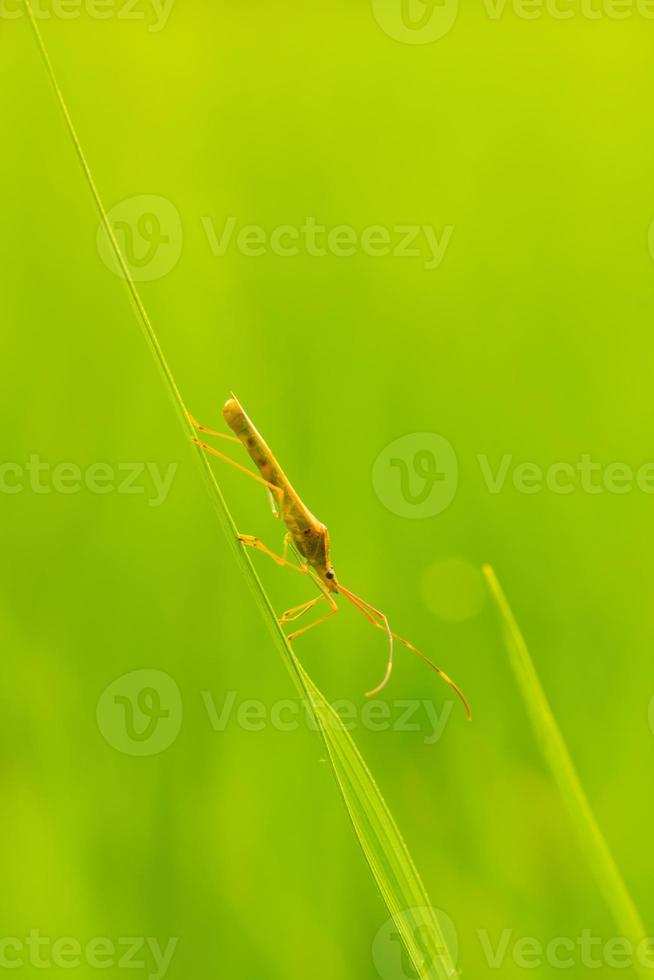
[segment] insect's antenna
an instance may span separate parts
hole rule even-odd
[[[394,638],[417,656],[440,676],[442,680],[452,688],[461,701],[466,711],[468,719],[472,721],[472,712],[468,701],[460,688],[447,674],[425,655],[406,639],[391,631],[386,616],[364,600],[345,589],[339,584],[338,588],[366,617],[374,626],[390,634],[391,640]],[[386,675],[381,685],[367,695],[371,696],[379,692],[387,684],[392,668],[392,652]],[[375,619],[375,615],[382,619],[384,625]]]
[[[393,669],[394,651],[394,635],[390,628],[388,620],[385,614],[377,610],[364,600],[354,594],[339,584],[337,589],[344,595],[358,608],[375,627],[382,629],[386,632],[389,640],[389,653],[385,675],[381,683],[374,689],[366,693],[366,697],[371,697],[379,693],[387,684],[389,680]],[[381,619],[384,625],[380,623],[374,618],[373,613]]]
[[[395,638],[415,654],[438,674],[444,682],[452,688],[462,702],[467,714],[468,720],[472,720],[472,712],[468,700],[456,683],[447,674],[425,655],[406,640],[394,634]]]

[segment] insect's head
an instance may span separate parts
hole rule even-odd
[[[329,592],[338,592],[338,586],[330,555],[330,542],[328,528],[310,515],[310,519],[304,524],[294,536],[294,540],[297,551],[303,556],[324,587]]]
[[[338,584],[335,572],[330,557],[330,542],[329,533],[327,527],[323,525],[320,527],[318,549],[318,559],[316,566],[323,583],[329,592],[338,592]]]

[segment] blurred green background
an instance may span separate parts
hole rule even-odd
[[[363,696],[383,675],[385,643],[352,608],[297,643],[302,660],[327,697],[354,703],[357,739],[406,838],[433,901],[455,924],[463,976],[524,976],[513,954],[517,939],[616,935],[536,745],[476,568],[490,560],[503,580],[599,820],[647,923],[654,929],[651,838],[653,735],[651,496],[635,486],[628,492],[519,492],[510,475],[499,493],[490,493],[477,457],[549,466],[582,458],[637,467],[654,459],[652,392],[652,166],[653,24],[640,13],[527,17],[515,8],[463,7],[448,33],[428,44],[401,21],[399,3],[174,3],[166,20],[143,2],[129,10],[118,2],[113,8],[42,8],[41,27],[105,202],[116,211],[116,234],[134,254],[145,300],[185,399],[198,418],[220,427],[224,396],[235,390],[310,507],[329,526],[340,579],[390,614],[394,625],[452,673],[473,702],[473,724],[420,662],[398,652],[396,673],[383,698],[396,721],[404,701],[416,705],[417,732],[362,723]],[[271,724],[269,711],[295,693],[228,546],[120,280],[103,263],[95,211],[26,19],[7,2],[0,24],[3,216],[2,261],[2,511],[1,937],[75,940],[179,937],[166,977],[210,976],[262,980],[377,978],[372,950],[387,916],[359,850],[315,732]],[[441,263],[429,270],[421,256],[353,254],[277,254],[249,255],[234,239],[244,225],[301,228],[308,216],[327,228],[388,229],[411,224],[450,233]],[[184,706],[173,710],[171,745],[139,756],[108,738],[101,718],[108,685],[138,669],[169,674]],[[439,434],[454,447],[460,474],[450,507],[416,519],[398,502],[400,466],[389,466],[381,495],[372,480],[374,462],[395,439],[424,431]],[[279,549],[282,534],[260,489],[218,462],[215,469],[239,527]],[[62,462],[78,468],[151,464],[137,482],[146,492],[61,492],[52,472]],[[260,559],[256,563],[279,611],[311,597],[310,584]],[[175,465],[173,484],[158,507],[147,474]],[[597,970],[575,957],[567,975],[607,977],[616,973],[596,949]],[[237,708],[252,699],[265,707],[264,725],[239,724]],[[230,216],[238,229],[223,255],[213,253],[207,227],[220,236]],[[26,947],[4,947],[2,955],[25,959],[17,975],[43,975]],[[434,742],[422,701],[451,714]],[[499,971],[488,961],[483,940],[508,943]],[[38,493],[25,467],[35,455],[46,466]],[[220,712],[231,697],[235,710],[217,732],[207,702]],[[79,968],[50,970],[94,977],[99,969],[83,957]],[[557,965],[544,961],[531,975],[558,977]],[[132,975],[161,976],[150,957]],[[107,955],[109,978],[127,969]],[[382,980],[412,977],[399,967]]]

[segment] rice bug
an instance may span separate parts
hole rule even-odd
[[[306,507],[286,476],[280,465],[233,393],[224,405],[223,416],[234,435],[229,435],[201,424],[189,414],[189,419],[198,432],[242,444],[260,473],[254,473],[196,436],[193,440],[201,449],[236,468],[265,487],[270,494],[275,516],[282,520],[287,528],[282,556],[273,552],[259,538],[241,533],[239,539],[243,545],[261,551],[278,564],[310,576],[321,592],[318,596],[283,613],[279,621],[281,626],[296,622],[324,599],[329,605],[330,611],[309,624],[288,634],[287,639],[291,641],[324,622],[339,611],[334,595],[343,594],[375,627],[385,631],[389,641],[389,651],[385,674],[380,684],[367,693],[368,697],[378,694],[390,680],[394,661],[394,639],[405,646],[433,669],[457,694],[471,719],[470,707],[463,693],[450,677],[408,641],[391,630],[387,615],[344,587],[337,578],[330,557],[330,541],[328,529]],[[298,557],[299,565],[289,560],[289,549]]]

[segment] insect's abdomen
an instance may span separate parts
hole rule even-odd
[[[256,429],[236,398],[232,396],[226,402],[223,411],[224,418],[229,426],[242,443],[265,480],[285,490],[287,489],[287,482],[268,447]]]
[[[228,425],[243,445],[265,480],[282,491],[281,499],[275,500],[276,510],[288,529],[298,552],[321,574],[326,572],[328,561],[328,531],[308,510],[302,502],[288,480],[263,439],[233,394],[224,405],[223,414]]]

